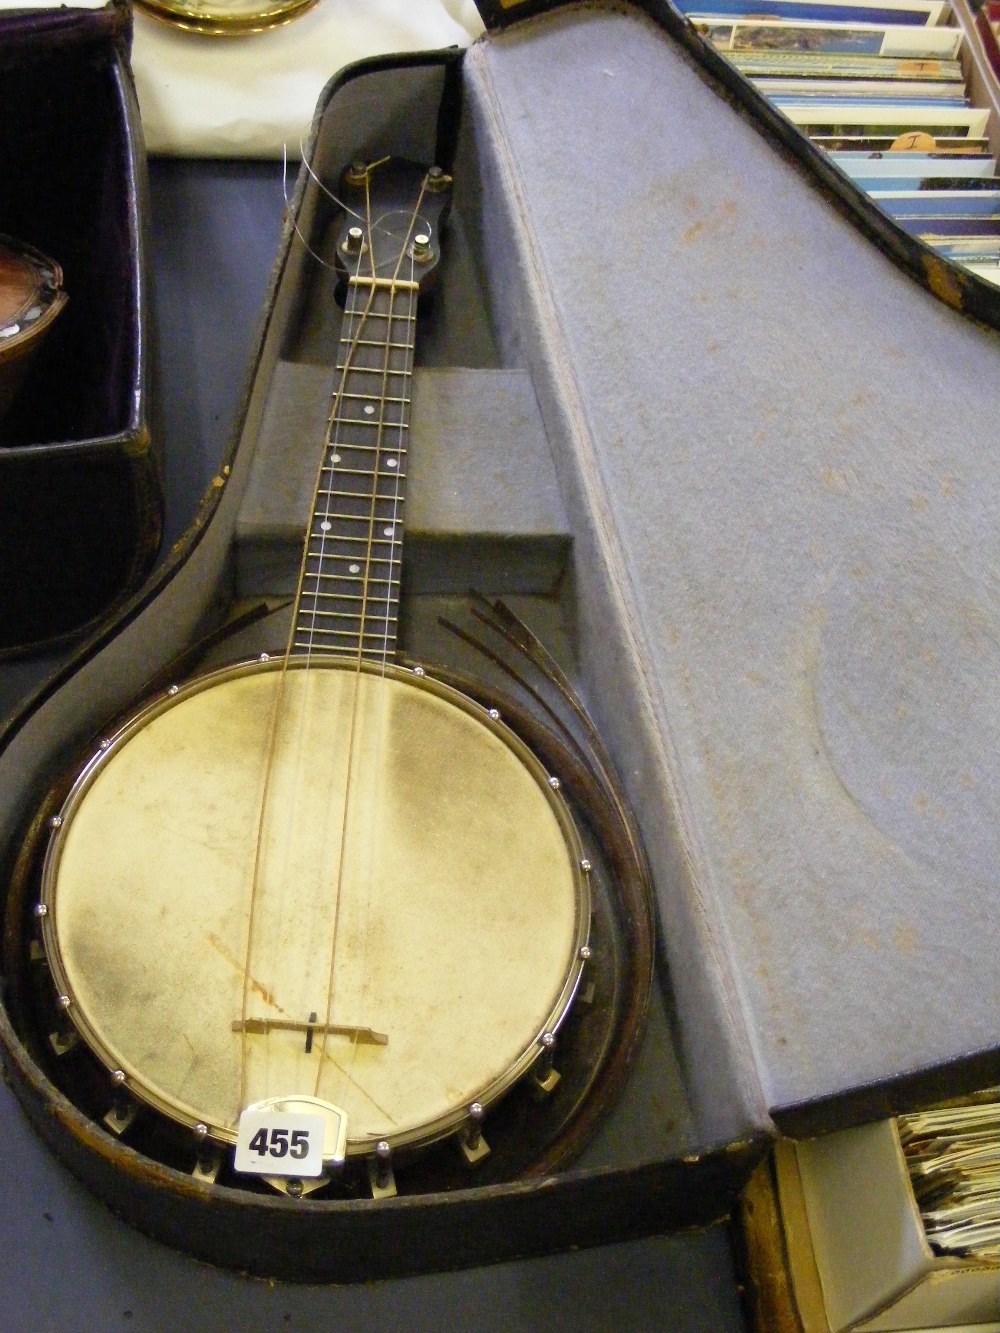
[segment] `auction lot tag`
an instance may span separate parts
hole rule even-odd
[[[272,1110],[257,1110],[249,1107],[240,1117],[234,1163],[236,1171],[247,1174],[311,1177],[322,1175],[325,1124],[322,1116]]]

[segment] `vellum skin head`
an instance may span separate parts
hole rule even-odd
[[[571,997],[588,920],[575,836],[539,765],[494,721],[455,692],[392,669],[360,672],[343,663],[284,671],[279,666],[230,671],[191,686],[110,747],[70,802],[66,827],[48,871],[46,929],[80,1028],[109,1068],[123,1070],[130,1090],[170,1116],[231,1141],[243,1107],[274,1097],[316,1096],[347,1112],[349,1154],[381,1140],[403,1144],[435,1137],[464,1117],[470,1101],[490,1102],[535,1059],[539,1035],[557,1026]]]

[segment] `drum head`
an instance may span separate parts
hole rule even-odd
[[[77,1026],[108,1069],[120,1070],[133,1093],[182,1123],[205,1124],[216,1139],[232,1141],[242,1107],[271,1097],[316,1096],[343,1109],[348,1115],[348,1154],[366,1152],[380,1138],[399,1145],[432,1141],[464,1121],[469,1103],[495,1100],[535,1062],[542,1035],[558,1027],[577,985],[589,924],[588,891],[575,831],[544,770],[512,732],[456,691],[403,669],[356,672],[334,662],[310,669],[254,664],[205,677],[141,713],[86,769],[67,801],[43,874],[44,938],[54,975]]]

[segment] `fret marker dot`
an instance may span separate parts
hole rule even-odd
[[[322,531],[327,532],[331,530],[332,524],[328,521],[325,520],[320,523],[320,527]]]
[[[386,467],[393,468],[397,467],[397,460],[394,458],[390,458],[386,460]]]
[[[384,527],[383,532],[385,536],[389,537],[393,536],[394,532],[394,527],[391,525]]]
[[[375,410],[374,406],[370,404],[366,404],[363,410],[366,415],[373,415]]]
[[[333,463],[338,463],[341,461],[341,457],[338,453],[333,453],[331,457]]]
[[[358,574],[360,571],[360,565],[353,563],[349,566],[349,572],[352,574]]]

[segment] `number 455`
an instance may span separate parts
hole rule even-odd
[[[305,1158],[309,1150],[309,1132],[305,1130],[290,1130],[277,1128],[261,1128],[253,1135],[248,1146],[249,1150],[255,1152],[261,1157],[269,1156],[282,1159],[286,1156],[298,1160]]]

